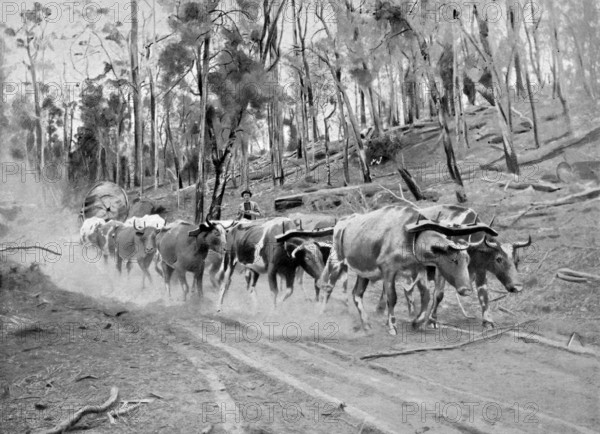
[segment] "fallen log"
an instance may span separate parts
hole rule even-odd
[[[307,203],[310,199],[329,198],[339,199],[340,202],[344,198],[350,193],[355,192],[359,192],[363,194],[367,197],[371,197],[378,192],[388,188],[376,183],[368,184],[335,188],[331,189],[326,189],[313,192],[307,192],[276,198],[274,202],[275,211],[280,211],[301,206]],[[396,188],[395,184],[390,188]]]
[[[588,279],[596,280],[600,280],[600,275],[591,274],[589,273],[581,272],[566,268],[562,268],[557,271],[558,274],[561,274],[568,277],[587,280]],[[556,276],[559,277],[560,279],[560,276]]]
[[[558,278],[565,281],[577,283],[587,283],[588,280],[586,278],[573,276],[558,272],[556,276]]]
[[[412,176],[408,170],[403,167],[398,167],[397,169],[402,178],[407,186],[409,190],[413,195],[418,202],[425,199],[421,190],[417,183]]]
[[[48,252],[55,255],[60,256],[62,256],[62,253],[54,251],[44,247],[38,246],[8,246],[6,247],[0,248],[0,253],[7,251],[18,250],[24,250],[37,249]]]
[[[600,188],[595,188],[567,196],[553,201],[531,203],[532,209],[538,209],[548,207],[558,206],[570,204],[579,202],[600,197]]]
[[[111,393],[109,399],[101,405],[93,406],[95,405],[88,405],[80,409],[72,416],[61,422],[52,429],[42,431],[38,434],[59,434],[66,431],[81,419],[85,415],[91,413],[100,413],[104,412],[109,408],[117,401],[119,392],[117,387],[113,386],[111,389]]]
[[[543,183],[525,182],[519,183],[509,182],[504,188],[508,188],[518,190],[523,190],[532,187],[534,190],[546,192],[554,192],[562,189],[562,187],[547,183]],[[503,186],[499,184],[501,187]]]
[[[413,354],[421,352],[436,351],[442,351],[456,349],[478,342],[488,339],[494,338],[507,332],[518,328],[519,324],[499,330],[490,337],[487,333],[483,333],[478,337],[463,343],[439,347],[424,347],[407,350],[384,353],[377,353],[365,355],[360,357],[360,360],[371,360],[379,358],[390,357]],[[520,324],[522,327],[525,323]],[[527,321],[528,323],[533,321]]]
[[[551,145],[547,145],[542,148],[527,152],[519,156],[519,166],[536,164],[560,155],[564,149],[573,147],[580,146],[600,140],[600,127],[597,127],[588,132],[586,135],[577,140],[564,143],[557,142]],[[480,166],[483,169],[506,170],[506,166],[504,162],[504,156],[502,156]]]

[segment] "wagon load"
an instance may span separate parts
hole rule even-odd
[[[120,187],[116,184],[108,181],[103,181],[95,184],[86,195],[80,215],[83,219],[87,219],[91,217],[98,217],[107,220],[113,220],[124,221],[128,217],[129,209],[129,201],[125,190]]]

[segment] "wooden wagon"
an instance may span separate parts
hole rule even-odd
[[[126,221],[129,211],[129,201],[125,190],[116,184],[108,181],[103,181],[95,184],[86,194],[82,208],[80,212],[80,219],[83,220],[92,217],[99,217],[108,220]]]

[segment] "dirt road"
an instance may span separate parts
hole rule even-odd
[[[594,349],[571,346],[589,354],[570,352],[537,342],[544,334],[543,323],[530,322],[500,334],[501,330],[529,319],[497,315],[498,329],[487,332],[486,339],[457,348],[361,361],[360,356],[400,350],[448,346],[475,341],[482,332],[478,320],[464,321],[453,304],[440,311],[441,320],[456,327],[415,332],[411,329],[403,302],[399,301],[399,336],[393,337],[386,334],[383,319],[373,315],[373,330],[367,333],[353,330],[358,323],[354,306],[347,306],[343,294],[336,292],[325,314],[320,316],[299,290],[274,312],[271,307],[270,295],[263,278],[258,285],[259,303],[255,308],[243,287],[242,275],[236,274],[222,314],[215,314],[215,293],[207,288],[205,299],[182,302],[179,289],[169,301],[161,285],[142,291],[135,270],[131,279],[118,279],[98,264],[78,264],[79,272],[66,275],[60,262],[46,270],[59,289],[39,274],[20,265],[19,277],[2,284],[3,297],[13,301],[3,309],[4,338],[2,380],[10,392],[2,398],[4,432],[15,432],[12,428],[53,426],[64,412],[51,419],[40,417],[41,412],[75,400],[74,406],[106,400],[111,384],[122,388],[121,400],[152,399],[129,418],[120,418],[113,426],[103,417],[89,417],[80,423],[96,432],[197,432],[210,429],[214,432],[389,432],[406,433],[441,432],[537,432],[595,433],[599,422],[600,365]],[[101,329],[102,336],[113,329],[127,332],[117,339],[64,339],[68,327],[72,330]],[[379,291],[377,285],[366,297],[366,307],[373,313]],[[33,333],[22,330],[25,319],[37,323]],[[61,340],[47,338],[57,328],[63,331]],[[16,316],[22,327],[8,326],[7,320]],[[29,332],[46,338],[31,342]],[[82,286],[84,275],[95,277]],[[62,288],[96,297],[58,290]],[[41,384],[53,379],[50,388]],[[17,314],[9,307],[21,306]]]

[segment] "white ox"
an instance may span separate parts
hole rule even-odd
[[[125,226],[132,226],[136,228],[154,227],[156,229],[162,229],[165,225],[165,220],[160,215],[156,214],[146,215],[142,217],[131,217],[125,221]]]
[[[92,217],[85,220],[82,225],[80,229],[80,241],[82,244],[92,242],[90,238],[95,232],[98,227],[105,224],[105,220],[101,218],[97,217]]]

